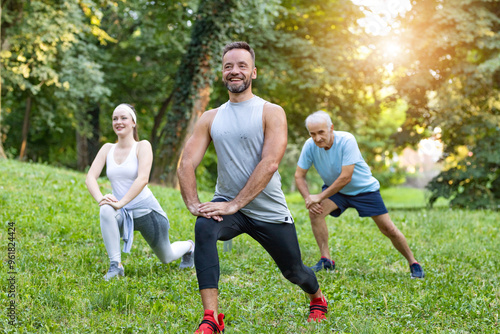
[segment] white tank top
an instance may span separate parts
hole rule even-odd
[[[114,153],[116,144],[113,144],[106,158],[106,174],[111,183],[113,195],[120,201],[128,191],[138,175],[138,164],[139,164],[137,156],[137,142],[135,142],[132,147],[126,159],[121,164],[117,164],[114,159]],[[128,204],[130,206],[152,195],[151,191],[146,184],[142,191]]]

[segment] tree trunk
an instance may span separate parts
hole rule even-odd
[[[14,26],[22,19],[23,15],[24,1],[18,0],[14,0],[10,1],[2,1],[1,10],[0,10],[2,18],[9,16],[11,20],[1,20],[0,37],[0,50],[9,50],[10,46],[7,37],[7,32],[10,28]],[[5,159],[6,155],[3,146],[3,139],[1,135],[1,99],[0,101],[0,159]],[[21,146],[23,156],[26,145],[26,141],[23,141],[24,149]],[[0,92],[1,90],[1,81],[0,83]],[[22,158],[20,154],[20,160]],[[31,99],[30,104],[31,106]],[[23,130],[24,132],[24,125]]]
[[[4,151],[3,144],[1,138],[0,139],[0,160],[6,159],[6,155]]]
[[[151,138],[158,138],[154,144],[155,149],[155,156],[153,172],[151,177],[152,181],[174,187],[178,187],[176,171],[182,152],[184,144],[191,133],[196,122],[201,114],[205,111],[209,101],[209,94],[214,74],[213,68],[219,59],[220,52],[225,42],[225,29],[231,25],[233,12],[237,10],[237,2],[233,0],[206,0],[200,2],[196,20],[194,24],[190,43],[183,60],[176,75],[176,83],[173,94],[172,106],[166,116],[166,122],[158,121],[166,124]]]
[[[87,166],[89,166],[97,154],[99,147],[99,138],[100,134],[99,117],[100,110],[99,106],[94,107],[94,108],[87,110],[87,114],[90,115],[91,135],[89,136],[85,133],[81,133],[76,129],[77,166],[77,170],[84,171]],[[80,124],[79,129],[85,128],[84,124]],[[85,120],[80,122],[86,122]]]
[[[167,165],[167,170],[171,170],[173,172],[165,173],[160,182],[170,187],[178,189],[179,187],[176,171],[181,158],[184,146],[193,130],[194,126],[201,115],[205,111],[210,99],[210,86],[206,86],[198,90],[197,95],[198,97],[193,108],[191,116],[188,122],[185,122],[185,129],[179,129],[179,133],[183,133],[182,142],[177,146],[181,149],[174,149],[170,151],[166,147],[167,151],[172,157],[171,163]],[[153,173],[152,180],[158,182]]]
[[[94,108],[89,111],[89,113],[91,116],[90,122],[92,131],[92,134],[90,138],[88,138],[88,165],[90,165],[95,158],[100,148],[100,124],[99,120],[100,116],[100,106],[96,105]]]
[[[25,113],[22,131],[22,140],[19,158],[21,161],[25,159],[26,148],[27,146],[27,141],[29,129],[30,116],[31,112],[32,100],[31,96],[28,96],[26,103]]]
[[[3,141],[1,129],[1,95],[0,96],[0,160],[5,159],[6,159],[6,155],[3,146]],[[0,93],[1,91],[1,79],[0,81]]]
[[[76,134],[77,164],[77,170],[82,171],[83,171],[88,164],[89,160],[88,151],[88,143],[87,136],[84,134],[79,132],[79,130],[76,130]]]
[[[158,131],[164,118],[168,107],[173,97],[173,93],[171,93],[168,98],[167,98],[163,101],[158,113],[155,115],[152,129],[150,138],[153,149],[153,151],[156,151],[156,147],[157,141]]]

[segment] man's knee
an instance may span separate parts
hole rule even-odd
[[[300,267],[292,267],[282,271],[283,276],[292,283],[299,285],[301,285],[305,282],[307,281],[308,277],[307,273],[305,272],[304,268]]]
[[[313,287],[317,285],[317,281],[312,270],[308,274],[307,270],[308,268],[302,265],[303,266],[288,269],[282,272],[283,276],[290,282],[299,286],[308,293],[314,293],[315,287]]]
[[[398,237],[401,233],[397,227],[391,222],[393,224],[390,224],[380,227],[381,232],[386,236],[392,239],[393,238]]]
[[[312,225],[320,224],[324,222],[325,222],[325,217],[330,213],[325,213],[317,214],[310,212],[309,213],[309,217]]]
[[[195,228],[195,236],[198,241],[199,238],[206,239],[210,239],[214,237],[215,237],[216,230],[214,224],[218,224],[217,223],[214,219],[211,219],[203,217],[198,217],[196,221]]]

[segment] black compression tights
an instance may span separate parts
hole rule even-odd
[[[195,228],[196,245],[195,250],[195,263],[198,281],[199,289],[218,288],[218,284],[220,273],[218,253],[216,244],[218,240],[229,240],[245,232],[262,245],[275,261],[285,278],[291,282],[300,286],[302,290],[309,294],[317,293],[319,286],[315,274],[311,269],[303,264],[294,224],[284,223],[276,224],[263,222],[247,217],[241,211],[229,216],[223,216],[223,222],[218,222],[212,219],[198,217]]]

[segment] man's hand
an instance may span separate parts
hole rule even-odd
[[[305,200],[306,208],[309,209],[310,209],[312,205],[319,204],[320,204],[322,200],[320,195],[318,194],[316,195],[309,195]]]
[[[199,205],[199,212],[205,215],[207,215],[219,221],[223,221],[221,216],[226,215],[230,215],[236,213],[239,209],[236,204],[232,201],[228,202],[206,202]],[[215,218],[219,216],[220,220]]]
[[[223,220],[223,218],[219,215],[211,215],[201,211],[200,208],[201,204],[202,205],[207,203],[204,203],[202,204],[198,202],[187,206],[191,214],[195,216],[198,216],[210,219],[211,218],[219,222]]]
[[[321,204],[319,203],[314,203],[308,208],[309,212],[313,214],[314,215],[318,215],[322,214],[323,210],[323,208]]]

